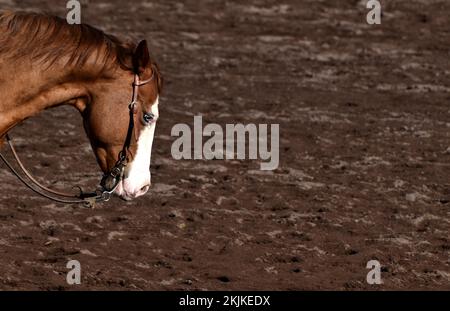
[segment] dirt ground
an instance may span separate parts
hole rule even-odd
[[[387,290],[450,289],[450,69],[449,64],[450,2],[442,0],[413,0],[383,1],[382,25],[366,24],[366,1],[294,0],[198,1],[91,0],[83,2],[82,20],[117,35],[148,39],[154,56],[162,68],[166,82],[152,160],[152,189],[149,194],[132,202],[116,199],[93,210],[51,203],[30,193],[4,167],[0,165],[0,290],[309,290]],[[12,132],[26,163],[41,180],[59,182],[53,186],[65,188],[75,184],[96,185],[100,173],[81,125],[81,117],[71,108],[57,108],[27,121]],[[202,115],[205,123],[280,123],[280,168],[272,172],[259,171],[259,161],[176,161],[171,156],[171,127],[177,123],[193,124],[193,115]],[[65,0],[0,0],[0,9],[46,10],[65,17]],[[67,262],[73,258],[81,262],[82,285],[70,286],[66,284]],[[373,258],[382,264],[382,285],[368,285],[366,263]]]

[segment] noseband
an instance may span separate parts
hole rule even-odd
[[[129,109],[129,124],[126,139],[122,149],[118,156],[118,160],[110,172],[104,175],[100,184],[100,188],[93,192],[84,192],[81,187],[73,187],[79,189],[79,194],[75,195],[61,192],[50,189],[39,183],[29,172],[25,167],[19,157],[15,149],[10,136],[6,133],[6,139],[9,146],[16,161],[22,172],[29,180],[23,177],[0,152],[0,158],[12,172],[23,184],[36,193],[46,198],[56,202],[68,204],[84,204],[85,206],[93,208],[96,203],[109,201],[112,195],[117,189],[124,177],[125,167],[127,166],[129,158],[129,150],[133,137],[137,138],[135,131],[135,116],[137,113],[137,108],[139,91],[139,87],[150,83],[154,78],[154,70],[152,76],[146,80],[141,80],[138,74],[134,75],[132,100],[128,107]]]

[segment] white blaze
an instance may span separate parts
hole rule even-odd
[[[151,124],[142,129],[139,136],[137,144],[137,150],[134,158],[132,162],[127,165],[125,172],[124,179],[117,189],[117,193],[125,199],[132,199],[145,194],[148,191],[151,181],[150,165],[151,161],[151,154],[155,131],[156,125],[156,121],[159,115],[158,105],[159,103],[159,97],[151,107],[151,112],[155,117]]]

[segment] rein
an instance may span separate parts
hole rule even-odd
[[[80,193],[75,195],[57,191],[50,189],[39,183],[25,167],[19,157],[15,149],[10,136],[6,133],[6,140],[17,163],[21,171],[28,179],[28,180],[19,173],[0,151],[0,158],[11,171],[24,185],[37,194],[48,199],[59,203],[70,204],[82,204],[87,207],[94,208],[96,203],[109,201],[111,197],[123,179],[125,168],[128,163],[129,148],[131,144],[133,135],[137,138],[135,131],[135,117],[137,110],[139,87],[149,83],[154,79],[154,71],[152,75],[148,80],[141,80],[138,74],[134,75],[132,100],[128,107],[130,116],[127,136],[122,149],[118,156],[118,160],[110,172],[104,175],[100,184],[100,188],[93,192],[84,192],[80,186],[72,187],[79,189]]]

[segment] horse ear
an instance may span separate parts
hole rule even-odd
[[[136,74],[142,73],[148,65],[150,61],[150,56],[148,47],[147,42],[146,40],[142,40],[138,45],[134,53],[133,58],[133,68]]]

